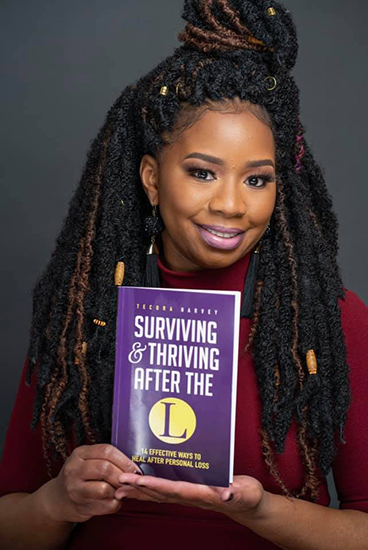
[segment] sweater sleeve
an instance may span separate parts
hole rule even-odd
[[[347,414],[347,421],[345,426],[344,435],[345,444],[339,443],[336,457],[333,464],[333,472],[337,493],[340,502],[339,509],[353,509],[368,512],[368,308],[353,291],[346,290],[346,299],[340,301],[342,323],[347,351],[347,362],[349,366],[352,401]]]
[[[33,406],[35,398],[36,377],[34,372],[30,387],[25,384],[28,362],[26,358],[23,369],[13,409],[7,430],[0,468],[0,496],[10,493],[19,492],[25,492],[32,493],[49,480],[45,461],[42,449],[42,435],[40,422],[35,430],[30,429],[33,412]]]

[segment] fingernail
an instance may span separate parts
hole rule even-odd
[[[232,500],[233,499],[233,495],[232,492],[226,500],[226,502],[228,502]]]
[[[132,473],[134,473],[139,475],[143,475],[143,472],[141,470],[137,470]]]

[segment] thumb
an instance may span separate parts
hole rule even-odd
[[[258,480],[249,476],[236,476],[233,482],[221,495],[221,500],[224,504],[228,504],[232,509],[240,511],[252,511],[258,507],[265,493],[263,486]]]

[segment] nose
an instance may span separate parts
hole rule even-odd
[[[233,178],[228,178],[222,180],[214,190],[210,203],[210,208],[213,212],[220,213],[227,217],[242,217],[246,212],[247,208],[245,200],[244,187],[244,182]]]

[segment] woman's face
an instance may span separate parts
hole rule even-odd
[[[177,271],[195,271],[207,268],[221,268],[231,265],[253,249],[266,230],[274,208],[276,199],[275,144],[271,129],[248,110],[236,113],[206,110],[202,117],[180,135],[174,143],[164,147],[158,160],[147,154],[142,159],[140,169],[142,183],[152,205],[158,205],[165,225],[162,235],[164,263],[170,269]],[[223,233],[216,236],[213,231]]]

